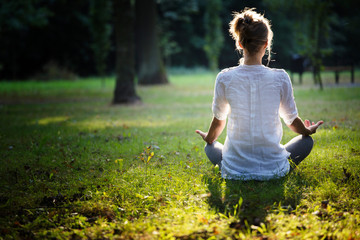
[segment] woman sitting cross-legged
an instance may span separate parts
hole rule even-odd
[[[212,109],[214,117],[207,133],[197,130],[195,131],[206,141],[205,152],[212,164],[218,164],[221,170],[222,177],[227,179],[256,180],[265,180],[285,176],[293,167],[290,163],[299,164],[311,152],[313,145],[313,140],[309,135],[314,134],[323,121],[315,123],[307,120],[303,122],[299,117],[294,99],[292,86],[288,75],[284,70],[270,68],[262,65],[262,59],[267,50],[269,62],[273,34],[268,20],[252,9],[246,9],[240,13],[235,13],[234,18],[230,23],[230,32],[236,43],[237,49],[243,52],[243,56],[238,66],[226,69],[220,72],[216,79]],[[300,134],[285,145],[280,144],[282,136],[282,126],[280,117],[284,120],[285,124],[296,133]],[[226,139],[224,145],[216,141],[226,125],[226,118],[228,118]]]

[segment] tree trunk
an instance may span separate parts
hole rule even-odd
[[[136,36],[135,40],[136,48],[136,68],[138,80],[138,84],[159,84],[168,83],[168,81],[163,61],[161,57],[158,41],[157,31],[156,26],[157,18],[156,5],[155,0],[136,0],[135,5],[136,20],[135,25],[135,30]]]
[[[130,0],[113,0],[114,20],[114,25],[116,41],[116,87],[115,87],[113,103],[115,104],[122,103],[135,103],[141,100],[136,94],[135,89],[135,85],[134,54],[133,33],[134,29],[133,25],[134,19],[133,8]]]

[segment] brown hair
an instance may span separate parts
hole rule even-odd
[[[262,15],[254,11],[254,8],[246,8],[241,12],[233,12],[234,19],[230,23],[230,28],[229,30],[230,34],[236,43],[236,48],[240,51],[239,41],[245,50],[246,49],[250,55],[256,54],[267,42],[268,65],[271,58],[271,46],[272,42],[273,34],[269,20]]]

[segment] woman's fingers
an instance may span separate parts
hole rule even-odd
[[[312,126],[312,132],[315,133],[316,133],[317,128],[325,122],[321,121],[323,120],[319,121],[315,124],[313,121],[311,128]]]
[[[322,121],[318,121],[317,125],[318,123],[318,127],[319,126],[323,124],[325,122],[321,120]]]
[[[323,124],[323,121],[319,121],[315,124],[313,121],[312,125],[318,127]]]
[[[315,126],[315,125],[318,126],[322,125],[324,122],[322,120],[317,122],[318,123],[312,122],[310,122],[310,121],[306,119],[304,122],[304,124],[306,127]]]
[[[199,130],[194,131],[200,135],[203,135],[204,133],[200,130]]]
[[[195,132],[199,134],[203,139],[206,137],[206,133],[205,133],[200,130],[196,130]]]

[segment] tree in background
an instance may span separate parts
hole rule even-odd
[[[204,45],[204,37],[205,33],[203,23],[204,18],[203,15],[206,3],[205,0],[157,0],[158,8],[159,26],[161,31],[159,36],[161,49],[167,66],[184,67],[204,66],[207,62],[203,47]]]
[[[224,42],[223,35],[221,27],[222,23],[220,15],[222,4],[221,0],[208,0],[206,6],[205,14],[204,18],[205,32],[206,30],[204,50],[208,59],[209,67],[212,71],[218,71],[218,61],[221,50]]]
[[[105,87],[105,79],[104,77],[107,65],[106,64],[107,56],[108,56],[111,45],[110,37],[112,29],[109,22],[111,15],[111,1],[95,0],[90,0],[89,14],[90,26],[90,30],[92,37],[92,41],[91,48],[93,52],[96,68],[97,74],[102,77],[102,86]]]
[[[289,60],[291,59],[294,54],[298,54],[295,43],[294,39],[295,32],[294,34],[295,16],[293,3],[292,1],[274,0],[263,0],[263,6],[265,17],[271,20],[272,30],[274,33],[274,39],[272,48],[271,65],[273,67],[289,69],[291,64]],[[281,11],[278,10],[281,9]]]
[[[114,93],[113,104],[128,103],[135,103],[140,101],[140,99],[136,94],[135,89],[135,85],[134,78],[135,80],[134,57],[134,13],[132,4],[130,0],[113,0],[114,20],[114,24],[116,43],[116,84]]]
[[[159,84],[168,83],[165,67],[160,53],[158,33],[157,30],[157,13],[155,0],[147,0],[143,1],[137,0],[135,3],[135,11],[136,17],[135,28],[136,64],[136,69],[138,81],[139,84]]]
[[[184,46],[184,44],[188,44],[192,41],[184,41],[178,36],[181,34],[187,35],[188,39],[194,37],[195,33],[187,34],[187,31],[183,31],[183,26],[188,26],[187,29],[189,29],[191,21],[191,15],[198,13],[198,0],[160,0],[158,6],[158,22],[160,30],[159,38],[159,42],[162,54],[165,60],[165,65],[168,67],[172,66],[173,62],[172,60],[175,60],[175,64],[178,64],[179,58],[184,55],[184,50],[192,51],[189,46]],[[172,56],[177,55],[176,58]]]
[[[228,35],[228,26],[233,11],[239,11],[246,7],[254,7],[273,22],[274,40],[271,67],[289,68],[291,55],[295,53],[305,55],[319,46],[320,51],[310,53],[310,56],[321,56],[321,65],[331,66],[336,64],[345,66],[360,63],[360,46],[357,41],[360,37],[360,17],[356,10],[360,7],[359,2],[352,0],[331,0],[327,1],[313,0],[294,1],[274,0],[239,0],[218,1],[222,14],[210,12],[213,0],[156,0],[159,20],[153,32],[160,33],[157,40],[168,66],[192,68],[200,66],[211,65],[209,59],[219,46],[223,45],[218,56],[219,67],[223,68],[237,64],[239,56],[235,50],[233,40]],[[102,56],[97,57],[94,51],[98,51],[98,56],[107,52],[99,50],[108,44],[101,44],[107,34],[103,24],[99,24],[99,33],[91,31],[97,31],[91,22],[102,15],[98,10],[105,12],[94,5],[108,6],[110,1],[88,0],[74,1],[70,0],[52,1],[44,0],[18,1],[0,0],[0,79],[54,79],[54,74],[46,74],[46,67],[50,68],[49,72],[60,72],[55,78],[68,79],[67,75],[72,75],[84,77],[88,76],[101,75]],[[111,73],[115,68],[115,33],[110,37],[111,45],[109,52],[106,69]],[[216,36],[221,37],[221,33],[216,34],[216,24],[209,24],[215,20],[211,15],[221,19],[221,27],[224,44],[216,44]],[[138,6],[148,14],[147,1],[137,0]],[[100,38],[95,42],[94,34],[98,34]],[[319,16],[326,20],[316,20]],[[327,54],[333,49],[331,57]],[[92,8],[97,13],[90,13]],[[207,44],[207,51],[203,48]],[[205,20],[205,12],[208,16]],[[318,40],[312,41],[313,37]],[[148,39],[147,45],[151,43]],[[155,61],[150,57],[151,62]]]
[[[27,36],[32,29],[41,29],[49,24],[48,18],[53,15],[52,14],[47,7],[41,6],[41,0],[25,1],[16,1],[0,0],[1,11],[0,12],[0,44],[2,49],[0,53],[0,74],[3,69],[6,71],[5,76],[14,79],[23,77],[23,70],[21,64],[18,62],[23,59],[29,57],[24,55],[22,50],[27,47],[23,41],[24,36]]]
[[[360,44],[358,44],[358,39],[360,39],[360,32],[359,28],[360,24],[360,16],[357,11],[360,7],[360,1],[344,0],[332,0],[333,3],[332,8],[332,15],[335,15],[336,19],[332,22],[331,37],[331,44],[334,51],[333,53],[332,64],[339,65],[352,65],[356,63],[359,64],[360,56],[359,54],[360,50]]]
[[[313,75],[314,83],[320,85],[320,89],[323,89],[323,86],[321,76],[321,71],[323,68],[323,58],[330,55],[332,52],[329,42],[330,38],[331,24],[334,18],[331,10],[332,2],[323,0],[296,0],[294,3],[298,13],[302,21],[298,20],[296,25],[297,29],[296,34],[296,40],[301,49],[300,53],[310,59],[313,69]]]

